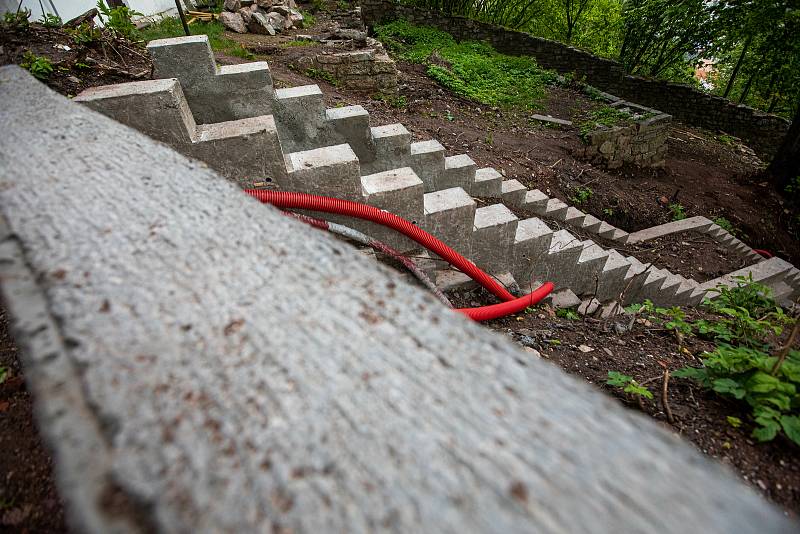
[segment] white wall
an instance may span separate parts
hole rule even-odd
[[[95,6],[97,0],[52,0],[55,9],[64,22],[85,12]],[[174,0],[124,0],[125,4],[146,16],[154,15],[169,10],[175,10]],[[32,11],[31,20],[35,21],[42,17],[42,11],[38,0],[23,0],[22,7]],[[0,0],[0,12],[15,11],[20,0]],[[47,13],[55,13],[51,4],[51,0],[40,0]]]

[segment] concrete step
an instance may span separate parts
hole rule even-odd
[[[424,186],[422,181],[411,168],[407,167],[360,177],[364,203],[392,213],[404,218],[413,224],[421,225],[424,221],[424,208],[423,204]],[[364,221],[355,221],[351,224],[364,233],[402,252],[421,248],[417,243],[403,236],[398,232],[384,226]]]
[[[602,302],[606,302],[610,300],[617,299],[625,287],[626,275],[630,269],[631,265],[622,254],[613,249],[608,251],[608,255],[605,264],[599,274],[600,280],[596,297]]]
[[[516,207],[522,206],[527,190],[524,185],[517,180],[505,180],[501,182],[501,193],[503,202]]]
[[[349,144],[358,157],[362,166],[374,160],[376,155],[369,122],[369,113],[360,105],[335,108],[330,108],[325,111],[326,121],[326,132],[328,139],[323,140],[328,144],[339,144],[344,143]]]
[[[444,171],[437,180],[435,185],[437,190],[455,187],[460,187],[469,193],[475,181],[477,168],[477,164],[467,155],[462,154],[453,156],[445,157],[445,164]]]
[[[512,273],[523,289],[528,286],[534,281],[536,274],[536,267],[547,253],[552,241],[553,231],[542,221],[535,217],[522,220],[518,222],[514,243],[514,262]]]
[[[534,214],[539,215],[544,215],[546,210],[547,202],[551,199],[545,194],[537,189],[526,191],[525,195],[523,199],[522,207]]]
[[[471,249],[472,253],[470,259],[479,267],[488,272],[500,272],[510,269],[509,260],[513,258],[515,239],[519,219],[503,204],[493,204],[475,209]]]
[[[425,185],[426,192],[432,192],[437,190],[436,185],[445,170],[445,148],[436,140],[429,140],[411,143],[408,164],[422,180]]]
[[[362,185],[358,158],[349,145],[338,145],[291,153],[287,156],[288,168],[288,183],[291,190],[361,202],[363,200]]]
[[[487,198],[502,198],[502,184],[503,178],[501,174],[493,168],[485,168],[476,170],[474,181],[468,192],[473,196]]]
[[[737,284],[736,277],[746,277],[751,273],[754,281],[770,286],[776,282],[784,282],[788,275],[791,280],[793,266],[789,263],[777,257],[769,259],[733,272],[721,277],[711,280],[700,285],[700,288],[707,290],[709,293],[709,298],[713,298],[717,293],[713,290],[719,285],[725,285],[734,288]]]
[[[453,188],[424,194],[423,202],[424,212],[424,229],[467,258],[471,257],[471,246],[476,207],[476,202],[461,188]]]
[[[577,262],[573,273],[570,273],[572,280],[569,286],[572,291],[577,295],[581,296],[586,295],[595,295],[598,290],[601,283],[600,277],[609,255],[602,247],[590,240],[585,240],[581,242],[583,248]]]
[[[586,217],[586,214],[574,207],[570,206],[567,210],[564,219],[565,224],[579,228],[581,228],[583,222]]]
[[[552,198],[547,201],[544,216],[560,221],[564,221],[569,207],[567,204],[560,200],[555,198]]]
[[[597,233],[598,230],[603,222],[599,219],[589,214],[587,214],[581,224],[581,228],[589,232],[593,233]]]
[[[317,147],[323,140],[326,121],[326,111],[321,90],[317,85],[308,85],[275,90],[275,97],[274,114],[280,139],[285,152],[301,151]]]

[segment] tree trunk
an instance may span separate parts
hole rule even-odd
[[[744,59],[744,58],[748,49],[753,36],[748,36],[745,42],[741,53],[738,59],[727,85],[723,95],[724,98],[727,98],[730,92],[733,87],[734,83]]]
[[[799,105],[793,121],[781,146],[769,166],[766,172],[770,176],[772,184],[782,193],[792,179],[800,176],[800,105]]]

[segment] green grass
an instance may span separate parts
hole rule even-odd
[[[532,58],[511,56],[500,54],[488,45],[475,42],[456,42],[450,34],[432,28],[415,26],[405,21],[397,21],[375,29],[379,38],[399,59],[426,65],[428,76],[455,93],[484,104],[506,108],[536,109],[545,95],[545,84],[557,83],[556,73],[540,68]]]
[[[254,55],[238,43],[224,36],[224,27],[219,21],[204,22],[198,21],[189,27],[192,35],[199,35],[204,34],[208,36],[212,50],[221,52],[228,55],[249,59],[254,59]],[[146,42],[158,39],[177,37],[185,35],[180,20],[176,18],[166,18],[161,21],[140,31],[141,38]]]
[[[591,112],[587,120],[579,123],[580,132],[581,136],[585,137],[590,132],[601,126],[611,127],[620,124],[630,122],[631,118],[630,114],[624,111],[609,106],[605,106]]]

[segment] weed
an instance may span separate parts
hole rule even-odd
[[[309,77],[314,79],[323,80],[331,84],[331,85],[338,86],[339,82],[332,73],[321,69],[314,68],[310,68],[305,71],[305,75]]]
[[[49,59],[41,56],[37,56],[31,52],[29,51],[24,53],[22,63],[21,61],[20,66],[30,71],[32,75],[41,80],[47,79],[53,71],[53,66]]]
[[[686,219],[687,215],[686,216],[685,208],[679,203],[672,203],[668,206],[671,213],[671,217],[672,221],[677,221],[681,220]]]
[[[77,69],[89,69],[92,67],[91,66],[85,63],[79,62],[75,62],[73,66]]]
[[[24,31],[28,29],[30,23],[29,20],[31,14],[30,10],[24,8],[17,12],[5,12],[3,18],[3,26],[12,31]]]
[[[6,380],[8,376],[8,368],[4,366],[0,366],[0,384],[3,384]]]
[[[316,19],[314,15],[309,11],[301,10],[301,14],[303,17],[302,28],[310,28],[316,25]]]
[[[733,416],[728,416],[727,415],[726,420],[731,426],[735,428],[739,428],[740,427],[742,423],[741,419],[738,418]]]
[[[486,44],[468,41],[457,43],[450,34],[432,28],[415,26],[405,21],[397,21],[377,28],[376,32],[387,48],[402,59],[427,66],[427,74],[441,85],[462,96],[489,105],[507,108],[516,107],[527,109],[536,108],[543,97],[545,84],[555,82],[556,75],[539,67],[531,57],[502,55]]]
[[[493,145],[493,136],[492,132],[488,132],[484,140],[487,145]]]
[[[729,220],[723,217],[719,217],[714,220],[715,225],[716,224],[731,234],[735,236],[740,234],[740,233]]]
[[[722,143],[728,145],[733,145],[735,142],[735,138],[729,135],[723,134],[724,135],[720,135],[716,136],[716,139]]]
[[[130,39],[134,39],[137,33],[137,28],[130,19],[134,16],[142,16],[142,14],[123,5],[111,8],[105,4],[103,0],[97,0],[97,8],[99,12],[99,17],[103,22],[106,29]]]
[[[616,371],[608,371],[608,377],[607,384],[622,389],[625,393],[633,395],[635,397],[644,397],[648,399],[653,399],[653,394],[648,389],[640,384],[630,376],[626,375]]]
[[[377,93],[371,96],[376,100],[381,101],[396,109],[405,109],[407,106],[407,100],[405,96],[399,95],[392,95],[381,93]]]
[[[589,201],[589,200],[593,194],[593,190],[590,188],[581,186],[576,189],[574,195],[570,200],[576,205],[581,205]]]
[[[602,213],[608,217],[613,217],[615,213],[614,209],[612,208],[604,208],[602,211],[604,212]]]
[[[101,30],[88,22],[85,22],[73,29],[68,29],[65,31],[72,36],[73,41],[77,44],[87,45],[100,39],[102,36]]]
[[[313,12],[327,11],[327,9],[324,0],[311,0],[311,8]]]
[[[556,310],[556,316],[562,318],[570,320],[579,320],[580,316],[575,310],[568,308],[560,308]]]
[[[448,109],[446,113],[446,120],[450,121],[450,122],[454,121],[455,117],[454,116],[449,109]]]
[[[341,11],[346,11],[350,9],[350,5],[348,1],[344,0],[338,0],[336,8]]]
[[[624,111],[609,106],[605,106],[591,112],[588,119],[579,123],[580,135],[584,138],[591,132],[602,126],[609,127],[630,122],[631,118],[630,114]]]
[[[59,16],[52,14],[47,13],[43,15],[40,21],[42,25],[48,28],[58,28],[63,25],[63,21]]]

